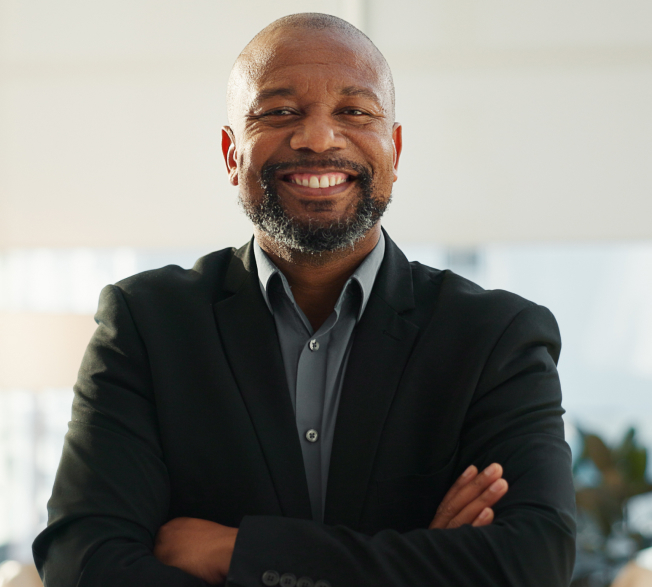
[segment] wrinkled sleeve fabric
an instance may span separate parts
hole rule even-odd
[[[48,509],[49,515],[48,526],[36,539],[33,546],[34,559],[46,587],[142,587],[146,585],[161,587],[204,587],[207,583],[178,569],[161,564],[152,554],[156,533],[167,518],[170,495],[168,475],[160,446],[154,399],[147,354],[121,290],[115,286],[108,286],[102,291],[96,319],[98,325],[85,354],[75,388],[72,416]]]
[[[245,517],[240,527],[228,580],[229,585],[247,587],[261,585],[261,576],[269,570],[328,581],[334,587],[357,587],[361,585],[464,587],[472,585],[487,587],[562,587],[569,584],[574,561],[574,496],[568,447],[564,440],[560,388],[556,367],[561,343],[555,319],[547,309],[532,304],[516,314],[499,337],[483,368],[465,418],[460,438],[460,470],[472,462],[481,467],[494,462],[502,463],[510,488],[508,493],[495,508],[496,518],[490,526],[479,528],[464,526],[454,530],[418,529],[402,534],[392,530],[383,530],[371,537],[344,527],[330,527],[307,521],[267,516]]]

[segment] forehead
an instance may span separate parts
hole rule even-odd
[[[368,88],[384,102],[389,97],[382,78],[383,64],[370,46],[358,39],[347,36],[335,31],[307,30],[293,31],[289,33],[286,29],[282,34],[273,33],[263,42],[252,48],[247,60],[249,66],[245,68],[246,85],[253,99],[261,92],[278,87],[289,87],[297,91],[301,91],[312,86],[326,86],[335,91],[352,87]]]

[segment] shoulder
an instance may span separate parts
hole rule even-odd
[[[197,260],[192,269],[184,269],[176,265],[170,265],[160,268],[139,273],[117,282],[114,287],[120,290],[124,297],[131,300],[144,299],[151,301],[163,298],[204,298],[208,301],[219,297],[229,265],[235,252],[235,248],[226,248],[206,255]]]
[[[527,308],[536,306],[536,304],[514,293],[499,289],[488,290],[473,282],[449,270],[439,270],[414,261],[410,265],[416,304],[422,303],[436,299],[438,305],[442,306],[450,312],[490,313],[495,317],[514,315]]]
[[[429,267],[417,262],[410,263],[415,299],[415,311],[426,322],[435,323],[438,330],[462,336],[468,340],[485,338],[495,343],[507,331],[527,331],[530,336],[535,336],[556,346],[560,345],[558,326],[554,317],[548,309],[511,292],[499,289],[489,290],[449,270],[440,270]]]
[[[460,326],[467,324],[473,324],[477,327],[492,325],[499,328],[520,312],[537,305],[518,295],[502,290],[487,290],[467,279],[449,270],[440,270],[415,261],[409,262],[401,250],[386,234],[387,247],[384,260],[377,279],[376,292],[396,311],[407,319],[422,327],[436,317],[440,318],[447,317],[449,321]]]
[[[227,275],[237,251],[227,248],[207,255],[199,259],[191,269],[184,269],[174,264],[137,274],[104,288],[101,293],[95,320],[98,324],[106,324],[110,330],[127,332],[134,328],[147,347],[152,349],[183,340],[186,346],[192,341],[206,336],[206,328],[214,319],[214,305],[232,294],[225,285]]]
[[[196,314],[201,313],[228,295],[223,284],[236,249],[228,248],[207,255],[199,259],[191,269],[184,269],[176,265],[170,265],[160,268],[139,273],[104,288],[100,295],[96,321],[103,321],[112,316],[117,316],[126,310],[136,322],[168,324],[183,316],[190,319]]]

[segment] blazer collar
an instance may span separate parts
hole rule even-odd
[[[244,285],[246,280],[253,274],[257,276],[255,261],[255,257],[253,253],[253,244],[254,240],[252,236],[250,241],[235,251],[229,265],[224,283],[224,288],[227,292],[236,293]]]
[[[357,327],[343,385],[332,449],[324,520],[328,524],[344,524],[355,529],[359,522],[373,468],[376,451],[390,406],[420,329],[401,315],[415,307],[411,268],[406,258],[385,232],[386,246],[384,257],[366,309]],[[233,254],[223,287],[234,295],[214,304],[215,314],[227,357],[259,438],[284,516],[311,519],[311,510],[299,439],[274,322],[262,295],[256,269],[252,240]]]
[[[402,313],[415,308],[413,281],[410,265],[405,256],[383,228],[386,243],[385,256],[377,277],[373,292],[381,298],[397,313]]]
[[[385,253],[372,292],[380,297],[399,314],[415,307],[413,284],[410,266],[405,256],[389,236],[383,227],[382,229],[385,240]],[[235,252],[227,271],[224,287],[228,292],[236,293],[248,278],[253,274],[257,277],[256,264],[254,252],[254,241],[253,236],[250,241]]]
[[[324,519],[325,523],[332,525],[342,524],[355,529],[359,525],[375,462],[376,451],[383,432],[384,425],[407,362],[417,341],[420,328],[404,316],[415,307],[413,283],[410,265],[401,251],[386,234],[386,252],[369,303],[356,329],[341,394],[331,456]]]
[[[225,279],[224,288],[234,294],[214,304],[214,311],[218,328],[227,359],[257,434],[279,502],[281,510],[286,517],[311,519],[311,509],[300,444],[283,362],[273,317],[262,298],[251,241],[233,254]]]

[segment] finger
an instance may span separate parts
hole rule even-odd
[[[478,472],[478,468],[474,465],[470,465],[456,480],[449,490],[446,495],[451,494],[460,489],[474,479]]]
[[[429,528],[446,528],[452,519],[456,517],[466,507],[476,499],[494,482],[502,476],[503,470],[499,463],[494,463],[486,468],[482,473],[476,475],[467,483],[456,489],[451,488],[442,501],[432,522]],[[475,517],[466,521],[462,523],[471,523]]]
[[[480,513],[471,525],[474,527],[480,527],[485,526],[491,524],[494,518],[494,513],[492,509],[486,506]]]
[[[451,519],[446,528],[456,528],[464,524],[471,524],[482,512],[486,508],[490,508],[504,496],[508,489],[508,483],[502,478],[497,480],[478,497],[466,506],[458,515]]]
[[[447,493],[442,501],[432,522],[429,528],[446,528],[450,521],[461,512],[464,508],[481,494],[495,479],[499,478],[502,473],[502,467],[494,463],[485,469],[482,473],[478,474],[476,466],[473,468],[470,473],[465,479],[455,483]]]
[[[478,473],[477,467],[474,465],[470,465],[457,479],[445,495],[441,502],[437,513],[430,524],[429,529],[432,529],[439,526],[434,524],[441,522],[438,518],[442,519],[442,515],[440,515],[440,510],[444,512],[448,511],[448,506],[451,501],[459,491],[476,477]]]

